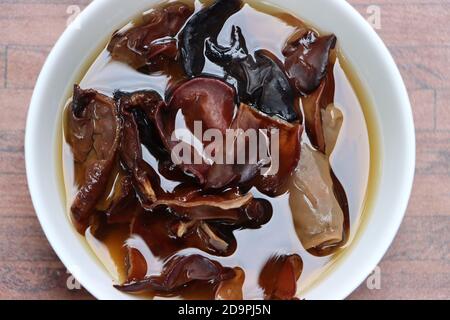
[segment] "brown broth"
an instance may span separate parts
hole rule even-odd
[[[337,143],[330,160],[333,171],[344,187],[348,198],[350,217],[350,239],[346,246],[350,245],[361,223],[363,213],[366,209],[369,193],[373,193],[375,180],[374,172],[379,165],[376,159],[376,134],[365,95],[355,76],[351,74],[344,57],[340,53],[338,48],[335,66],[333,70],[336,84],[334,104],[343,112],[344,121]],[[307,252],[300,242],[294,227],[288,193],[276,198],[271,198],[252,190],[255,197],[268,199],[275,210],[271,221],[257,230],[238,230],[234,232],[238,245],[236,250],[230,257],[220,257],[209,255],[197,249],[184,249],[179,254],[201,254],[219,262],[223,265],[233,267],[238,266],[245,270],[244,299],[260,299],[264,294],[258,284],[259,273],[266,261],[275,254],[292,254],[296,253],[302,257],[304,266],[299,282],[298,292],[300,297],[304,296],[306,290],[316,283],[321,275],[335,263],[342,250],[333,255],[325,257],[316,257]],[[246,39],[249,52],[262,48],[269,50],[282,61],[285,61],[281,51],[287,39],[297,30],[306,25],[297,18],[276,8],[250,1],[226,22],[218,38],[219,44],[227,44],[232,24],[239,25]],[[91,88],[110,96],[119,88],[123,91],[155,90],[164,97],[169,84],[182,81],[183,77],[177,68],[155,75],[145,75],[122,63],[112,60],[105,48],[98,56],[80,82],[81,88]],[[124,280],[125,243],[141,252],[148,262],[158,265],[163,264],[151,252],[142,240],[133,236],[129,237],[127,226],[115,226],[109,228],[100,241],[87,233],[86,238],[92,249],[117,282]],[[69,146],[63,142],[62,157],[67,204],[68,209],[77,190],[75,181],[80,180],[75,175],[75,171],[79,174],[84,170],[74,170],[73,158]],[[200,286],[187,289],[179,294],[184,298],[211,298],[212,292],[201,292],[204,288]],[[217,76],[223,76],[223,70],[207,60],[204,72]],[[143,145],[144,158],[152,167],[157,168],[157,161]],[[167,190],[172,190],[178,183],[162,178],[162,187]],[[203,6],[199,1],[195,1],[195,7],[198,11]],[[112,188],[117,177],[115,175],[110,182]],[[103,206],[108,200],[108,196],[104,196]],[[120,168],[116,173],[120,176]]]

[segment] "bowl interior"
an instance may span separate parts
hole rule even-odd
[[[374,268],[382,257],[392,241],[404,215],[411,190],[415,161],[415,146],[413,120],[407,93],[397,67],[383,43],[362,17],[345,1],[327,0],[272,0],[267,2],[291,12],[322,30],[335,33],[338,37],[341,49],[358,76],[374,107],[373,113],[379,125],[381,143],[380,147],[379,182],[369,217],[363,230],[329,273],[303,296],[307,299],[342,299],[352,292]],[[75,82],[79,81],[82,71],[115,30],[124,25],[135,16],[159,1],[151,0],[128,0],[125,6],[122,0],[96,0],[66,30],[48,57],[35,88],[28,115],[25,146],[28,183],[36,212],[46,235],[57,254],[68,269],[91,294],[100,299],[129,299],[134,297],[121,293],[112,287],[111,277],[85,246],[67,218],[61,182],[61,169],[56,146],[61,142],[60,127],[61,109]]]

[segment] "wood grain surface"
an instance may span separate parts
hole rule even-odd
[[[450,53],[450,0],[350,0],[351,4],[366,17],[370,16],[374,7],[381,10],[381,29],[377,30],[390,49],[403,75],[412,101],[417,133],[417,170],[412,196],[406,216],[396,239],[380,265],[381,289],[370,289],[365,282],[348,298],[355,299],[450,299]],[[52,46],[65,28],[73,5],[83,8],[91,1],[81,0],[0,0],[0,248],[0,299],[93,299],[85,290],[69,289],[72,280],[46,240],[33,209],[27,187],[24,160],[24,132],[27,109],[35,81],[44,61]]]

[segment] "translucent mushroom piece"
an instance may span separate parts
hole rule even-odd
[[[325,153],[329,158],[335,147],[339,134],[341,128],[343,123],[343,115],[341,111],[333,104],[329,104],[326,109],[322,109],[321,112],[323,125],[323,129],[325,142]]]
[[[323,248],[339,244],[343,240],[344,228],[344,214],[335,196],[333,189],[333,182],[328,157],[303,143],[301,152],[302,156],[295,176],[293,180],[292,188],[289,199],[292,210],[294,223],[297,234],[302,244],[306,250],[317,248]]]

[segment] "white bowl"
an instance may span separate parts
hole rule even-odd
[[[342,261],[305,295],[305,299],[342,299],[349,295],[369,274],[379,262],[390,245],[400,225],[406,209],[412,186],[415,164],[415,135],[411,109],[407,93],[398,69],[383,42],[365,20],[344,0],[273,0],[267,1],[295,14],[325,31],[334,32],[346,57],[356,72],[373,103],[381,137],[380,158],[382,162],[378,188],[371,214],[364,228],[341,259]],[[61,109],[75,82],[79,81],[80,72],[104,44],[113,31],[124,25],[140,12],[145,11],[157,0],[96,0],[86,8],[73,24],[68,27],[51,52],[42,70],[36,85],[28,114],[25,143],[26,167],[29,187],[35,209],[43,229],[55,251],[67,268],[91,294],[100,299],[126,299],[130,296],[115,290],[110,276],[87,249],[67,218],[61,183],[60,162],[58,158],[56,145],[60,136],[60,123]]]

